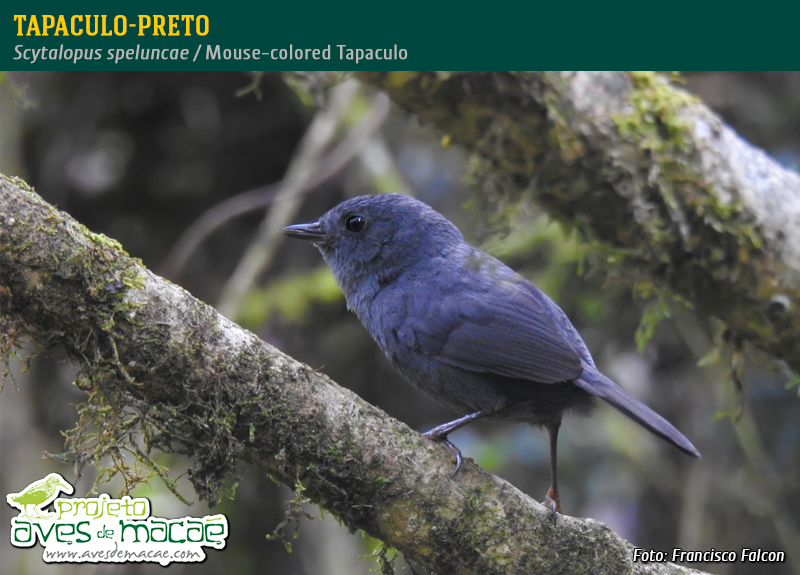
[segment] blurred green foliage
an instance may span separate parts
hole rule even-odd
[[[287,323],[301,323],[305,320],[312,303],[330,303],[340,301],[343,296],[327,266],[323,265],[306,273],[293,272],[289,275],[279,278],[262,288],[249,293],[239,310],[238,321],[244,326],[252,329],[261,325],[268,319],[280,319]]]

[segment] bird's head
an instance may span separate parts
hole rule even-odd
[[[406,196],[395,194],[383,194],[368,196],[360,196],[340,203],[314,222],[288,226],[283,230],[287,235],[310,240],[319,249],[346,295],[365,283],[387,283],[407,270],[437,258],[446,257],[464,243],[463,237],[456,227],[440,214],[422,202]]]
[[[73,487],[63,479],[60,475],[56,474],[50,474],[45,484],[50,489],[54,489],[57,487],[61,487],[63,491],[71,494],[73,491]]]

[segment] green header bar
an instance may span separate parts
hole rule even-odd
[[[0,70],[430,70],[449,69],[472,70],[637,67],[667,69],[796,67],[796,47],[791,45],[794,32],[787,29],[793,18],[777,19],[750,13],[746,24],[736,22],[727,14],[712,14],[711,9],[673,3],[667,11],[664,4],[552,3],[543,4],[501,3],[466,4],[375,2],[324,2],[236,4],[229,2],[140,2],[128,4],[91,1],[69,2],[7,0],[0,9]],[[747,43],[736,36],[747,33]]]

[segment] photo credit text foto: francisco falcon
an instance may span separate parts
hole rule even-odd
[[[684,563],[699,562],[711,563],[718,562],[727,562],[778,563],[785,562],[785,551],[770,551],[759,549],[742,548],[741,552],[731,551],[721,551],[713,548],[705,551],[693,551],[675,548],[670,552],[650,550],[645,550],[641,548],[634,548],[632,555],[632,561],[651,562],[680,562]]]

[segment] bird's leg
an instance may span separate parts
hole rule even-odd
[[[490,410],[481,410],[444,424],[443,424],[432,429],[424,434],[428,438],[441,443],[450,454],[455,464],[455,468],[451,475],[452,478],[459,470],[462,464],[463,460],[461,452],[456,446],[447,439],[448,434],[488,414]]]
[[[35,504],[24,504],[23,507],[25,517],[29,519],[42,518]],[[35,514],[31,516],[31,510]]]
[[[560,498],[557,481],[557,446],[558,434],[561,422],[560,419],[554,423],[546,424],[545,426],[549,434],[550,446],[551,484],[543,504],[552,511],[554,522],[557,513],[561,513],[560,502]]]

